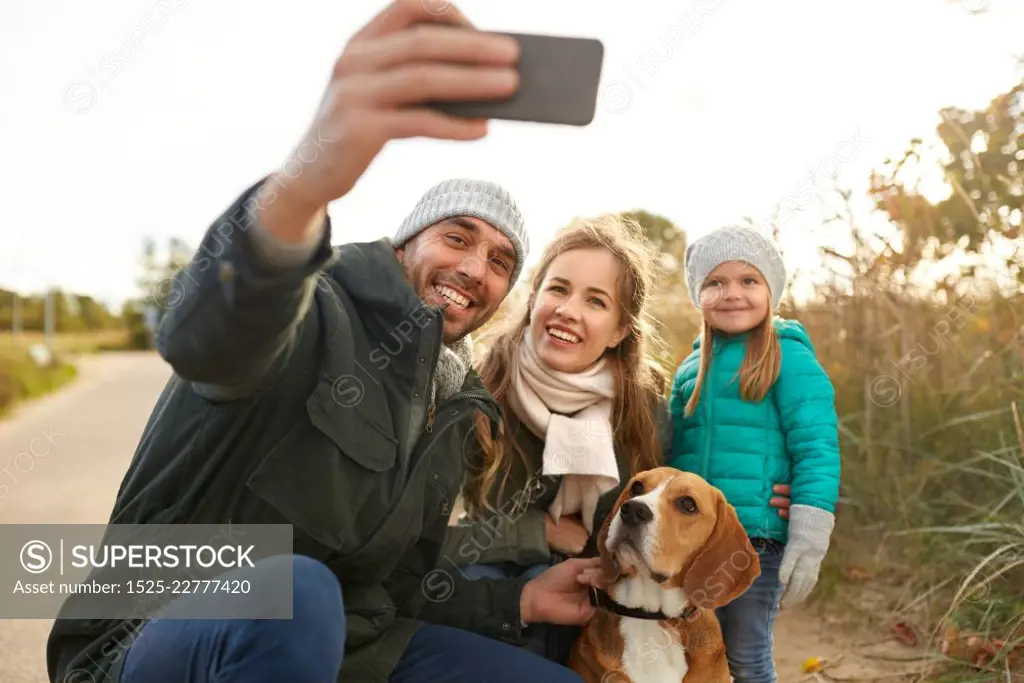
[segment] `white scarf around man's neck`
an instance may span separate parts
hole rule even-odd
[[[593,534],[593,519],[599,497],[618,484],[619,474],[615,455],[611,413],[615,391],[614,373],[604,358],[580,373],[567,373],[554,370],[542,362],[533,343],[531,332],[528,328],[513,363],[509,402],[519,419],[535,434],[544,440],[542,475],[563,475],[559,490],[548,512],[557,522],[561,515],[580,513],[582,521],[589,533]]]

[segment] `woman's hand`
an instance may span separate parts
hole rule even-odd
[[[577,515],[567,516],[561,516],[557,524],[550,515],[545,514],[545,536],[550,548],[566,555],[577,555],[582,552],[589,538],[589,534]]]
[[[789,510],[791,503],[790,494],[791,496],[791,486],[778,484],[773,486],[773,492],[777,495],[770,499],[770,506],[779,508],[778,515],[784,519],[789,519]]]

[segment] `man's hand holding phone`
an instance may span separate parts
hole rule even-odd
[[[470,100],[491,101],[512,97],[518,86],[519,44],[514,38],[476,30],[455,6],[446,6],[443,12],[424,0],[395,0],[354,35],[333,67],[330,80],[311,125],[285,164],[264,183],[257,205],[257,218],[268,232],[284,242],[302,243],[321,222],[327,204],[349,192],[388,140],[417,137],[456,140],[476,140],[487,134],[487,121],[445,114],[423,103]]]

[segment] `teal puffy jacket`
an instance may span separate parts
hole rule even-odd
[[[791,484],[791,504],[815,506],[834,514],[839,493],[840,461],[833,385],[818,360],[806,330],[799,322],[777,318],[775,324],[782,353],[780,376],[761,402],[753,403],[740,399],[738,375],[746,349],[746,335],[733,337],[715,336],[712,361],[693,415],[686,417],[684,409],[695,388],[700,361],[700,338],[675,374],[670,402],[673,425],[673,443],[668,465],[699,475],[720,489],[735,509],[749,537],[771,538],[786,543],[788,524],[769,503],[773,484]]]

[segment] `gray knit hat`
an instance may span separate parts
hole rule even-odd
[[[722,263],[730,261],[743,261],[757,268],[765,278],[770,292],[773,310],[777,310],[786,284],[786,271],[780,252],[772,240],[754,228],[743,226],[726,226],[715,230],[699,238],[687,246],[685,254],[685,275],[690,297],[696,307],[700,308],[699,297],[704,281],[711,272]]]
[[[474,217],[487,222],[507,237],[514,247],[517,257],[510,279],[510,288],[514,285],[522,269],[529,250],[529,242],[522,217],[511,194],[498,184],[489,181],[457,178],[445,180],[435,185],[425,193],[402,223],[393,239],[394,246],[399,247],[426,228],[444,219],[459,216]]]

